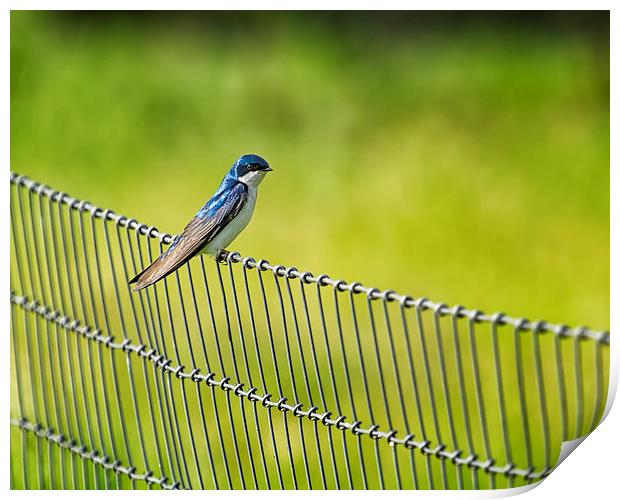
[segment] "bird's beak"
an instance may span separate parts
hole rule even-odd
[[[269,172],[274,170],[270,167],[268,166],[261,169],[261,170],[265,172]]]

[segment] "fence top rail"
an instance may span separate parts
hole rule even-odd
[[[470,322],[481,323],[490,323],[494,326],[509,325],[520,331],[532,331],[536,333],[550,332],[560,337],[573,337],[577,339],[589,339],[604,344],[610,344],[610,335],[608,331],[594,330],[584,326],[570,327],[564,324],[556,324],[541,320],[534,321],[523,318],[515,318],[500,312],[489,314],[476,309],[469,309],[460,305],[448,306],[444,303],[432,301],[424,297],[414,298],[408,295],[399,294],[392,290],[382,290],[365,286],[358,282],[347,283],[343,280],[336,280],[325,274],[315,275],[309,272],[301,272],[297,268],[271,264],[265,259],[256,260],[251,257],[243,257],[237,252],[230,252],[227,258],[228,263],[240,263],[248,269],[256,268],[261,271],[272,271],[276,276],[292,279],[299,279],[306,284],[315,284],[319,286],[333,286],[337,291],[365,295],[372,300],[380,299],[389,302],[398,302],[401,307],[417,309],[421,311],[432,310],[437,316],[451,316],[455,318],[468,318]],[[139,234],[156,239],[165,244],[171,244],[177,235],[160,232],[153,226],[149,226],[134,219],[118,214],[112,210],[101,208],[87,201],[75,198],[62,191],[58,191],[44,184],[39,183],[23,175],[10,172],[10,183],[26,188],[32,192],[56,202],[68,205],[71,209],[89,213],[92,217],[111,221],[118,225],[135,231]]]

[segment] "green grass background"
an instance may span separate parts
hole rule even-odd
[[[263,184],[253,222],[233,245],[238,251],[275,262],[445,302],[553,321],[607,328],[609,308],[609,49],[605,23],[579,23],[579,15],[530,23],[462,14],[447,18],[437,14],[331,16],[235,13],[145,16],[13,12],[11,19],[11,169],[174,234],[178,232],[215,189],[235,157],[251,151],[266,156],[275,170]]]
[[[234,159],[247,151],[264,155],[275,169],[262,186],[253,222],[232,245],[240,253],[339,278],[490,312],[501,310],[515,316],[606,329],[609,315],[609,38],[606,15],[568,14],[313,14],[303,13],[88,14],[12,12],[11,21],[11,169],[81,198],[176,234],[213,191]],[[484,350],[483,369],[491,385],[492,361]],[[508,411],[518,417],[516,398],[509,398]],[[523,450],[515,443],[517,458],[523,464]],[[490,431],[499,440],[497,422]],[[586,400],[594,397],[588,384]],[[590,357],[584,369],[591,375]]]

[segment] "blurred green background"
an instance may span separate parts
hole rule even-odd
[[[69,193],[176,234],[215,189],[232,162],[243,153],[255,152],[268,159],[276,171],[263,183],[253,222],[232,246],[243,254],[374,286],[491,311],[501,310],[517,316],[606,328],[609,322],[609,34],[607,13],[238,13],[112,13],[12,12],[11,17],[11,169]]]
[[[173,234],[179,231],[216,188],[231,163],[244,152],[266,156],[275,170],[262,185],[254,220],[232,246],[242,254],[411,295],[515,316],[606,329],[609,315],[609,21],[608,13],[240,13],[124,13],[12,12],[11,17],[11,170]],[[583,388],[588,423],[597,395],[606,393],[607,353],[599,362],[600,384],[595,385],[591,343],[565,340],[560,350],[567,381],[570,436],[579,435],[576,352],[583,348]],[[505,327],[501,339],[508,416],[516,465],[526,463],[514,361],[516,350]],[[494,457],[502,464],[500,421],[495,407],[494,364],[488,330],[481,326],[477,338]],[[541,336],[554,458],[562,441],[552,336]],[[541,425],[537,420],[531,351],[524,350],[535,467],[543,466]],[[20,326],[14,334],[21,354],[14,362],[23,368],[30,353]],[[206,408],[208,429],[214,429],[210,405],[190,398],[190,415]],[[373,355],[368,318],[359,318],[366,355]],[[42,402],[46,397],[44,368],[31,374]],[[58,362],[59,370],[84,390],[85,379]],[[275,328],[279,365],[284,367],[284,333]],[[344,315],[346,351],[355,352],[348,317]],[[371,395],[378,397],[380,379],[370,362]],[[364,422],[376,421],[386,427],[382,413],[358,416]],[[120,443],[119,419],[113,414],[110,431]],[[294,439],[294,460],[301,469],[302,449]],[[405,355],[402,339],[397,340],[397,367]],[[118,316],[110,314],[111,332],[119,336]],[[267,342],[263,320],[257,319],[261,342]],[[20,444],[16,429],[11,439],[15,458]],[[467,391],[473,392],[472,375],[466,362]],[[120,397],[127,405],[129,388],[121,383]],[[104,362],[99,368],[102,378],[114,373]],[[274,376],[268,372],[265,390],[273,392]],[[468,411],[477,418],[474,396],[470,394]],[[112,275],[103,273],[106,290],[111,293]],[[227,336],[220,309],[218,335]],[[440,427],[449,422],[440,401]],[[11,409],[15,411],[16,380],[13,376]],[[335,369],[342,388],[343,372],[341,359]],[[437,386],[439,366],[432,362],[432,378]],[[139,380],[140,412],[147,410]],[[271,306],[277,307],[275,289],[268,289]],[[286,433],[277,421],[274,432],[280,440]],[[72,406],[85,411],[84,402],[74,396]],[[414,350],[415,370],[422,370],[418,352]],[[404,384],[409,409],[413,389]],[[457,434],[463,439],[462,424],[456,415]],[[428,428],[424,438],[441,442]],[[334,336],[331,309],[325,316]],[[173,300],[174,318],[184,317]],[[430,409],[422,389],[423,414]],[[457,391],[449,366],[450,391]],[[325,358],[319,355],[320,369],[326,373]],[[481,450],[480,435],[474,434],[476,449]],[[90,443],[106,453],[106,444]],[[356,377],[356,397],[363,397]],[[244,309],[244,332],[250,332]],[[383,335],[379,351],[388,349]],[[387,445],[379,451],[389,460]],[[365,297],[357,296],[361,312]],[[231,421],[242,418],[235,409]],[[17,247],[28,248],[26,238]]]

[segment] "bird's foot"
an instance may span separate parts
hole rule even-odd
[[[225,265],[228,263],[228,257],[230,253],[230,252],[222,248],[216,256],[216,261]]]

